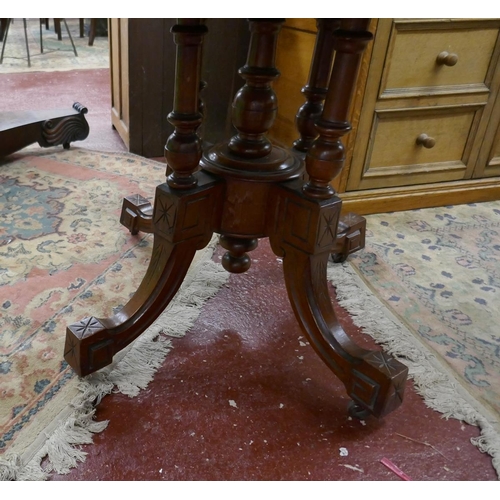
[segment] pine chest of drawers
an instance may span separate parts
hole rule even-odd
[[[500,199],[500,19],[373,19],[374,42],[367,51],[359,74],[357,96],[352,111],[353,130],[346,139],[346,167],[334,185],[344,201],[345,208],[362,214],[495,199]],[[295,36],[285,35],[281,59],[286,62],[287,44],[298,43],[310,50],[307,35],[313,23],[305,24],[299,37],[300,24],[292,20],[291,27]],[[292,91],[300,95],[300,86],[277,81],[278,99],[288,99]],[[286,130],[286,118],[281,117],[280,127]],[[295,59],[296,73],[300,73],[300,61]],[[280,139],[280,131],[276,131],[276,139]]]

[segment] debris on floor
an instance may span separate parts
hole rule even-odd
[[[399,433],[394,433],[398,436],[413,442],[421,444],[427,446],[431,448],[442,456],[447,460],[449,459],[440,451],[434,446],[427,442],[420,441],[407,436],[403,435]]]
[[[393,463],[393,462],[388,459],[384,457],[379,461],[390,470],[396,474],[397,476],[406,481],[411,481],[411,478],[407,475]]]
[[[338,465],[347,468],[351,470],[357,471],[363,473],[364,473],[364,470],[361,468],[347,464],[340,464]]]

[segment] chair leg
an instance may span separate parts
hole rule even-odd
[[[84,18],[79,18],[79,28],[80,38],[83,38],[84,36]]]
[[[40,51],[43,55],[43,41],[42,30],[42,26],[44,23],[44,19],[40,19],[40,26],[39,24],[40,32]]]
[[[5,17],[4,17],[0,19],[0,42],[2,41],[5,34],[5,30],[7,27],[7,23],[10,21]]]
[[[5,47],[7,39],[9,29],[11,20],[10,17],[7,21],[5,29],[4,37],[3,41],[1,54],[0,57],[0,64],[2,64],[4,55]]]
[[[65,18],[62,19],[62,20],[64,24],[71,42],[75,56],[77,57],[78,56],[76,48],[72,37],[69,29]]]
[[[58,40],[60,41],[62,40],[61,23],[61,19],[59,18],[54,18],[54,30],[57,35]]]
[[[94,17],[93,19],[91,18],[90,22],[89,41],[88,45],[91,46],[93,46],[94,41],[96,34],[97,21]]]
[[[27,23],[25,18],[23,18],[23,25],[25,37],[26,49],[27,53],[28,67],[31,67],[30,56],[28,41],[27,28]]]

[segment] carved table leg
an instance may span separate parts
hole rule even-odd
[[[316,124],[321,117],[323,110],[323,104],[327,94],[334,53],[334,44],[335,40],[334,31],[341,27],[341,19],[317,19],[317,34],[313,57],[308,81],[302,92],[306,97],[306,101],[299,110],[296,116],[296,127],[301,137],[292,144],[295,150],[302,154],[307,153],[318,136],[318,131]],[[338,233],[335,246],[332,251],[332,258],[334,262],[343,262],[348,255],[364,247],[366,226],[366,220],[362,217],[352,213],[343,215],[339,222]]]
[[[201,143],[196,131],[201,122],[198,98],[202,38],[207,29],[197,20],[181,20],[172,30],[177,47],[176,86],[174,96],[174,109],[168,118],[176,128],[166,144],[166,157],[168,166],[172,171],[166,183],[157,187],[153,212],[150,219],[151,207],[144,198],[135,196],[125,200],[121,220],[133,233],[143,229],[154,232],[154,241],[152,258],[144,279],[135,294],[120,312],[107,319],[88,318],[67,327],[65,358],[80,376],[89,374],[111,363],[113,355],[128,345],[152,323],[169,303],[182,283],[196,251],[209,244],[220,210],[222,182],[203,172],[196,173],[201,156]]]
[[[306,96],[306,101],[299,110],[295,118],[297,130],[300,134],[300,138],[293,143],[294,149],[303,153],[307,152],[312,145],[318,134],[315,125],[316,121],[320,118],[323,108],[323,103],[327,93],[328,86],[334,53],[333,46],[333,34],[334,30],[339,28],[340,24],[340,19],[319,19],[316,21],[317,27],[317,33],[313,57],[309,76],[307,84],[303,87],[302,92]]]
[[[354,213],[350,212],[340,216],[338,227],[337,236],[332,253],[332,258],[333,262],[337,263],[345,261],[350,254],[362,249],[365,245],[366,219]]]
[[[217,201],[220,196],[220,182],[200,172],[197,188],[187,191],[177,191],[164,184],[157,187],[153,217],[154,241],[151,260],[145,276],[138,289],[128,303],[114,316],[104,319],[89,317],[70,325],[67,329],[66,342],[64,354],[66,360],[80,376],[85,376],[111,363],[113,355],[128,345],[151,325],[172,299],[180,286],[188,270],[196,251],[205,247],[210,241],[214,219],[217,213]]]
[[[136,235],[139,231],[147,233],[153,232],[152,219],[153,207],[147,199],[138,194],[124,197],[120,219],[121,224],[130,230],[131,234]]]
[[[340,22],[340,28],[331,34],[333,40],[330,47],[335,50],[335,57],[321,115],[312,112],[306,117],[302,117],[307,126],[299,120],[297,125],[302,126],[301,139],[296,145],[307,151],[305,161],[308,180],[302,187],[296,183],[283,184],[274,190],[270,210],[278,215],[269,233],[274,252],[283,256],[285,278],[289,297],[298,320],[319,355],[344,383],[348,393],[360,409],[379,417],[393,410],[401,404],[408,369],[385,353],[362,349],[349,338],[339,325],[329,298],[326,275],[329,254],[332,250],[338,261],[364,245],[365,219],[349,214],[340,222],[341,201],[335,194],[330,183],[342,170],[344,162],[344,148],[340,138],[352,128],[347,119],[362,52],[372,36],[367,30],[369,19],[345,19]],[[325,47],[329,45],[323,38],[323,49],[318,45],[321,40],[321,28],[324,24],[319,23],[320,28],[310,78],[317,79],[314,69],[318,58],[328,59]],[[317,136],[310,146],[311,121],[314,121]],[[322,93],[316,92],[316,102]]]
[[[361,408],[378,417],[385,415],[399,406],[402,401],[408,369],[403,365],[383,352],[366,350],[356,345],[343,330],[337,320],[329,297],[326,273],[330,250],[336,239],[336,232],[342,201],[336,197],[325,200],[310,199],[301,192],[301,183],[287,183],[273,189],[269,209],[278,214],[269,238],[274,252],[283,258],[283,267],[288,294],[295,314],[311,344],[320,356],[345,385],[348,394]]]

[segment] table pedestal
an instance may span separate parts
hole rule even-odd
[[[166,307],[181,285],[196,251],[206,246],[214,233],[220,234],[220,244],[227,250],[222,260],[225,269],[233,273],[244,273],[251,265],[250,251],[255,249],[260,238],[269,238],[274,253],[282,258],[287,292],[296,317],[316,352],[342,381],[353,402],[353,414],[383,416],[401,405],[407,373],[406,367],[383,352],[367,350],[356,345],[341,328],[330,301],[327,280],[327,264],[333,252],[336,261],[364,246],[364,219],[351,214],[341,218],[341,202],[329,183],[341,171],[344,161],[344,150],[340,138],[351,129],[347,118],[362,52],[373,36],[367,31],[368,19],[319,20],[315,51],[308,83],[303,89],[307,101],[296,116],[300,137],[291,150],[275,146],[265,137],[276,116],[277,102],[271,82],[280,75],[275,66],[276,43],[283,19],[250,20],[251,39],[246,65],[238,71],[245,82],[233,101],[233,123],[238,133],[228,141],[216,145],[203,154],[197,131],[203,120],[199,98],[202,42],[207,30],[200,20],[181,19],[172,29],[177,48],[176,81],[173,110],[168,119],[176,128],[166,143],[167,182],[156,187],[154,205],[138,195],[124,199],[121,222],[133,232],[146,231],[155,233],[152,257],[146,274],[136,293],[120,312],[109,318],[88,317],[68,327],[64,357],[80,376],[84,376],[110,364],[114,355],[140,335]]]

